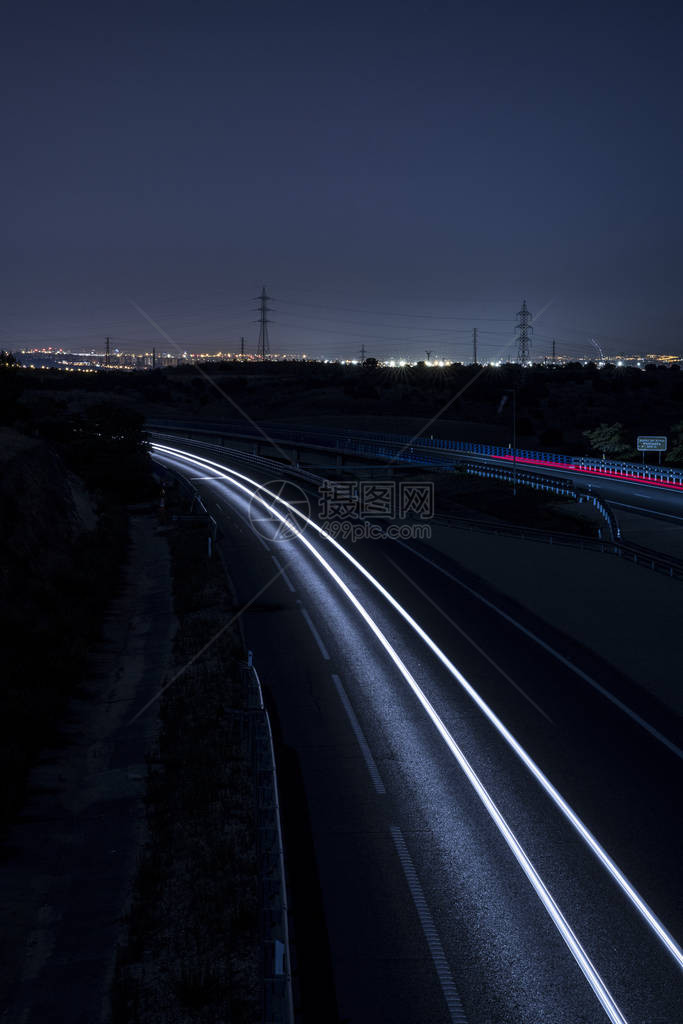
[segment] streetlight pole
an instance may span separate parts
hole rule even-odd
[[[511,393],[512,397],[512,444],[507,446],[512,448],[513,476],[513,496],[517,497],[517,459],[516,452],[517,430],[516,397],[516,387],[504,389],[503,394],[498,410],[499,415],[502,411]]]

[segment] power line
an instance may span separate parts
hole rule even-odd
[[[306,325],[289,323],[278,318],[275,322],[291,330],[306,331],[318,334],[330,334],[340,336],[341,338],[350,337],[363,338],[373,340],[384,340],[405,345],[420,344],[419,330],[416,326],[417,338],[395,337],[373,333],[366,333],[350,332],[343,329],[335,330]],[[510,337],[510,332],[504,331],[484,331],[484,335],[491,336]],[[471,329],[457,329],[459,333],[469,334]],[[383,325],[391,329],[392,325]],[[357,326],[366,326],[362,323]],[[455,333],[449,331],[448,334]]]
[[[343,324],[354,326],[365,326],[371,328],[387,328],[395,330],[448,334],[459,333],[469,333],[470,328],[458,327],[432,327],[421,325],[416,325],[376,324],[355,320],[351,321],[334,317],[322,317],[313,315],[298,313],[290,314],[284,310],[284,316],[293,316],[300,318],[325,322]]]
[[[298,302],[294,300],[281,299],[277,300],[283,304],[333,311],[351,312],[375,315],[402,317],[417,319],[466,320],[471,320],[472,316],[417,313],[405,313],[397,311],[388,311],[364,309],[359,308]],[[490,322],[510,323],[510,318],[502,318],[479,316],[478,319]]]

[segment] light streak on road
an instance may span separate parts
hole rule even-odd
[[[297,538],[330,576],[373,633],[411,689],[459,765],[523,871],[587,980],[612,1024],[628,1024],[624,1016],[597,970],[511,828],[452,735],[407,667],[367,610],[320,552],[303,534],[299,533]],[[223,466],[216,470],[217,477],[228,481],[251,498],[258,501],[274,516],[284,524],[290,522],[274,505],[270,505],[262,495],[265,489],[254,480],[249,481],[258,490],[253,490],[231,476],[232,471]],[[155,443],[155,449],[191,463],[200,458]],[[302,513],[297,513],[312,526],[317,526]],[[281,503],[291,508],[286,501],[273,496]],[[200,461],[216,466],[209,459]],[[236,474],[245,479],[250,480],[242,474]]]
[[[587,474],[592,476],[603,477],[616,482],[637,483],[641,485],[658,487],[679,492],[683,492],[683,483],[672,481],[665,481],[653,478],[644,478],[634,473],[630,473],[573,463],[560,463],[556,461],[509,455],[489,455],[482,458],[499,460],[537,466],[543,466],[567,472]]]
[[[461,672],[408,612],[374,576],[341,545],[317,524],[287,502],[244,474],[200,456],[189,455],[181,450],[154,443],[152,447],[168,454],[211,467],[219,475],[250,493],[235,477],[245,480],[252,486],[258,488],[261,495],[265,493],[299,517],[338,551],[372,584],[420,637],[476,704],[530,772],[630,901],[642,918],[679,965],[683,968],[683,951],[675,939],[554,785]],[[327,563],[300,533],[299,538],[327,568]]]

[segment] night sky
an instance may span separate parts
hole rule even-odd
[[[5,200],[0,346],[100,347],[107,333],[121,349],[168,348],[130,301],[145,309],[182,348],[230,350],[242,334],[256,346],[255,297],[264,283],[273,297],[271,349],[325,357],[356,358],[361,346],[377,357],[468,358],[472,326],[479,327],[482,358],[513,356],[514,321],[523,297],[538,318],[532,354],[541,359],[556,336],[560,353],[594,355],[593,336],[606,352],[683,352],[682,18],[680,5],[395,3],[211,3],[14,5],[3,21]]]

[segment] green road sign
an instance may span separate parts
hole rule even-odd
[[[638,451],[667,451],[667,437],[663,436],[638,436],[637,441],[637,447]]]

